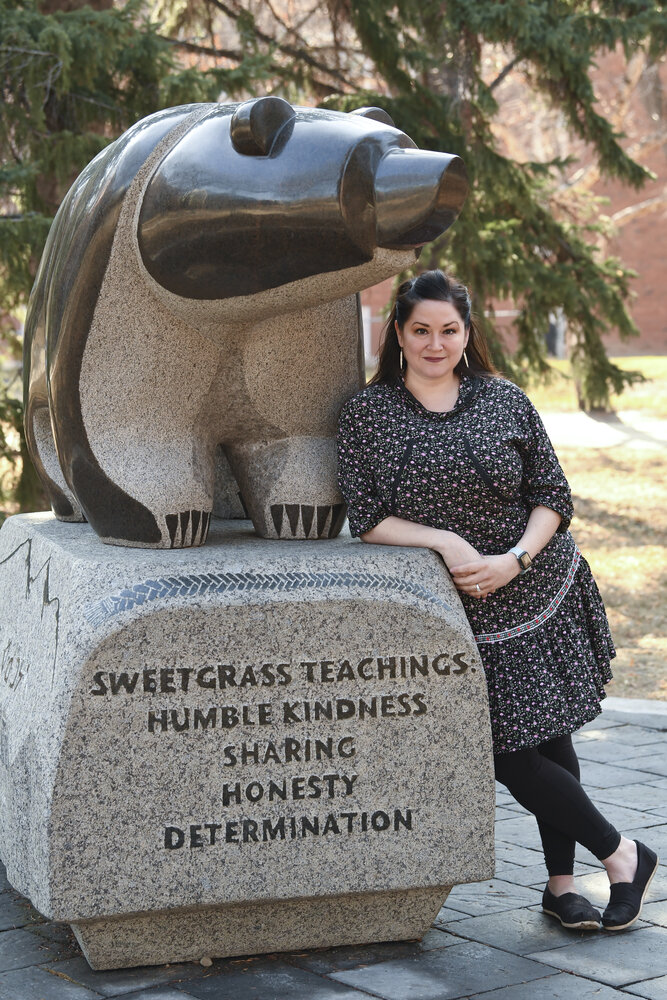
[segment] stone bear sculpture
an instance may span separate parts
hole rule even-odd
[[[363,358],[358,291],[412,266],[422,245],[440,235],[455,219],[468,193],[464,165],[457,156],[420,150],[379,108],[349,113],[294,107],[280,98],[264,97],[238,105],[202,104],[166,109],[139,122],[95,158],[74,183],[54,220],[29,304],[25,341],[26,434],[30,451],[58,519],[88,522],[105,543],[150,547],[182,547],[204,543],[214,500],[216,452],[221,446],[256,531],[263,537],[332,538],[341,528],[345,511],[336,485],[335,426],[341,403],[363,384]]]

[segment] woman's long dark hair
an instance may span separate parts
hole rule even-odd
[[[469,332],[468,343],[466,347],[467,367],[463,357],[453,371],[457,375],[474,375],[493,376],[498,374],[491,359],[486,342],[471,316],[471,302],[468,289],[454,278],[445,274],[440,269],[424,272],[400,285],[391,311],[381,335],[378,370],[370,381],[369,385],[394,383],[401,375],[400,360],[400,348],[395,328],[395,320],[401,331],[418,302],[429,300],[449,302],[456,308]]]

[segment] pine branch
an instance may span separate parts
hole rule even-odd
[[[56,56],[56,54],[47,50],[31,49],[22,47],[12,46],[0,45],[0,56],[4,53],[14,53],[27,56],[53,60],[54,64],[49,69],[44,80],[40,85],[44,88],[46,94],[45,99],[46,100],[55,83],[62,72],[63,66],[62,60]],[[27,59],[20,68],[30,63]]]
[[[580,190],[591,190],[602,177],[602,171],[598,162],[594,161],[587,166],[580,168],[562,185],[567,188],[576,188]],[[666,130],[664,128],[659,131],[643,137],[628,148],[627,155],[636,162],[664,146]]]
[[[52,58],[62,65],[61,60],[58,60],[54,53],[47,50],[28,49],[21,47],[1,45],[0,48],[0,53],[5,52],[12,52],[35,56]]]

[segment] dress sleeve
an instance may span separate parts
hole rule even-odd
[[[390,513],[382,503],[375,484],[375,477],[371,463],[373,452],[373,444],[369,426],[371,414],[366,414],[361,406],[354,407],[349,401],[344,407],[340,416],[337,442],[338,448],[338,481],[341,492],[348,505],[348,516],[350,531],[353,536],[358,536],[370,530],[387,517]]]
[[[530,507],[544,506],[554,510],[561,515],[561,522],[557,532],[566,532],[574,512],[569,485],[558,460],[541,418],[531,402],[525,397],[527,408],[527,431],[523,456],[523,473],[521,490]]]

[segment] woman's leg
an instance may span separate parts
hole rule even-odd
[[[561,869],[563,874],[568,875],[574,872],[574,863],[575,841],[538,819],[545,859],[548,853],[553,859],[554,876],[558,879],[557,867]],[[637,848],[634,841],[621,836],[618,848],[610,857],[601,859],[612,886],[617,882],[631,882],[637,870]],[[540,744],[537,748],[542,755],[570,772],[579,781],[580,774],[579,759],[572,743],[572,737],[568,734]],[[558,896],[558,885],[554,886],[550,877],[549,888]],[[573,860],[569,865],[570,852]]]
[[[549,876],[549,889],[557,896],[565,892],[575,891],[573,878],[576,840],[542,820],[537,818],[545,860]],[[567,734],[550,740],[536,747],[540,754],[567,770],[578,782],[580,778],[580,769],[578,759],[572,743],[571,735]]]
[[[576,756],[563,741],[549,741],[552,746],[526,749],[494,757],[497,779],[507,787],[516,800],[535,815],[547,834],[545,853],[551,881],[553,871],[569,864],[569,841],[577,841],[590,850],[605,866],[611,885],[611,899],[602,917],[605,929],[621,930],[632,925],[640,914],[644,898],[658,863],[656,853],[639,842],[622,837],[589,800],[574,772]],[[568,927],[592,927],[588,920],[581,921],[575,905],[578,901],[590,909],[590,904],[577,895],[569,896],[571,883],[555,874],[557,890],[546,888],[542,906]],[[553,836],[553,830],[562,835],[560,839]]]
[[[570,842],[579,842],[601,860],[608,858],[616,852],[621,841],[620,835],[591,802],[575,775],[566,767],[541,752],[545,745],[495,756],[496,779],[503,783],[519,803],[532,812],[544,827],[561,835],[557,839],[547,835],[548,858],[545,851],[545,859],[550,876],[570,873],[559,869],[570,866]],[[568,760],[567,747],[548,747],[549,753]]]

